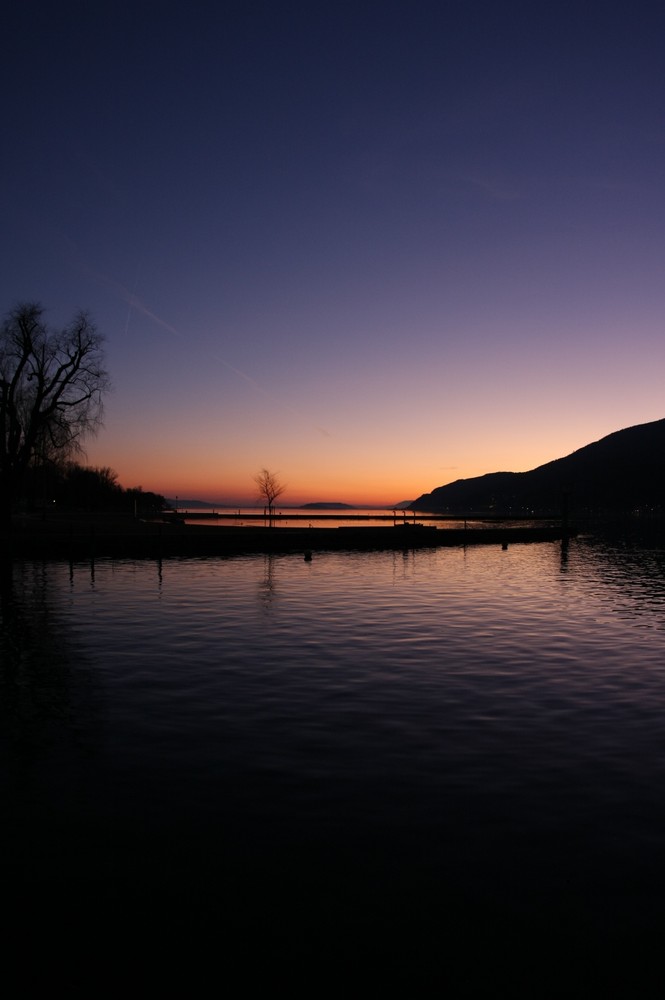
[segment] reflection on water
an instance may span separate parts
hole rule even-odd
[[[270,525],[275,528],[284,527],[326,527],[331,528],[357,526],[373,527],[411,524],[415,523],[455,529],[462,529],[467,523],[476,527],[495,526],[497,521],[476,519],[470,522],[447,515],[382,508],[373,509],[353,508],[343,511],[335,511],[330,509],[305,511],[299,508],[277,510],[272,519],[254,507],[235,511],[202,511],[178,510],[178,515],[185,523],[212,526],[233,526],[237,527]],[[510,521],[502,519],[503,526],[521,526],[541,522]]]
[[[665,768],[665,562],[662,551],[621,548],[589,539],[569,543],[408,552],[316,554],[310,563],[294,556],[76,564],[19,564],[3,585],[0,645],[6,770],[23,891],[87,892],[91,882],[107,907],[132,900],[182,912],[183,900],[230,932],[270,921],[286,949],[318,927],[402,929],[419,927],[418,942],[466,940],[471,928],[487,942],[509,934],[570,932],[577,941],[641,939],[662,919],[660,866]]]

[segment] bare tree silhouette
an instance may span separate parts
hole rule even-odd
[[[79,312],[68,326],[59,331],[50,330],[42,320],[43,309],[38,303],[21,304],[10,312],[0,330],[0,513],[5,517],[9,515],[27,469],[38,462],[62,460],[81,450],[81,439],[98,430],[102,423],[104,394],[110,389],[110,379],[104,366],[103,339],[87,312]]]
[[[254,481],[258,487],[259,491],[258,499],[265,501],[268,508],[269,518],[273,517],[275,500],[285,491],[286,487],[279,479],[277,474],[263,467],[258,474],[253,477]]]

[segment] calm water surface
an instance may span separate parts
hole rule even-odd
[[[310,563],[294,556],[74,564],[18,564],[3,588],[1,643],[6,786],[15,846],[4,866],[26,892],[52,899],[63,893],[135,910],[194,911],[252,936],[281,933],[294,945],[316,926],[366,936],[368,928],[421,928],[419,942],[480,940],[531,933],[550,938],[564,928],[575,943],[640,941],[662,923],[665,756],[665,553],[581,539],[562,551],[561,544],[394,552],[316,554]]]

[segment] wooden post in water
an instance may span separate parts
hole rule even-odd
[[[562,534],[565,539],[568,536],[569,524],[568,520],[569,516],[568,501],[569,503],[569,493],[565,488],[562,492],[562,499],[561,518]]]

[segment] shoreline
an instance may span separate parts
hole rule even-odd
[[[408,550],[412,549],[485,544],[506,546],[511,543],[561,541],[576,534],[574,529],[565,530],[561,525],[548,522],[534,526],[508,526],[449,528],[403,523],[387,526],[295,527],[192,525],[169,519],[140,520],[129,514],[70,514],[50,513],[46,516],[15,516],[11,529],[0,534],[3,556],[10,558],[35,558],[75,560],[98,558],[137,558],[208,557],[250,554],[310,553],[316,551]]]

